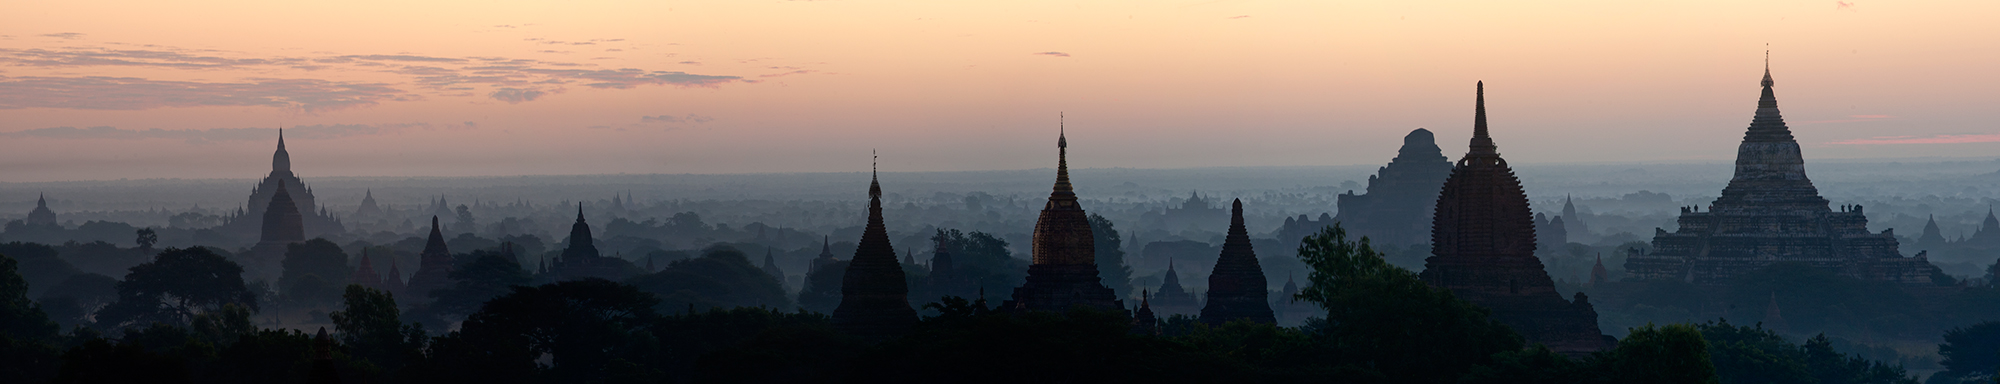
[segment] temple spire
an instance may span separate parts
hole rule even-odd
[[[284,142],[282,126],[279,129],[279,135],[276,152],[275,151],[272,165],[274,173],[289,173],[291,165],[289,155]]]
[[[1475,130],[1467,157],[1498,157],[1497,148],[1489,134],[1486,111],[1484,106],[1483,87],[1483,81],[1476,83],[1475,123]]]
[[[1059,137],[1058,144],[1059,152],[1058,177],[1054,187],[1054,194],[1073,194],[1073,188],[1070,182],[1066,162],[1066,124],[1063,120],[1063,116],[1059,113]]]

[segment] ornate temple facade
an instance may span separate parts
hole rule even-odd
[[[1101,310],[1128,311],[1112,289],[1102,284],[1096,263],[1094,240],[1086,213],[1081,207],[1070,182],[1066,164],[1066,135],[1058,135],[1059,162],[1053,190],[1038,219],[1032,237],[1032,260],[1024,285],[1015,289],[1011,300],[1003,302],[1001,308],[1007,310],[1068,311],[1073,305]]]
[[[245,209],[230,217],[218,230],[245,238],[258,234],[263,225],[264,219],[278,188],[282,185],[292,187],[288,192],[301,219],[302,229],[307,236],[319,236],[345,232],[343,224],[318,205],[310,187],[303,183],[291,170],[291,161],[281,133],[272,162],[272,171],[253,189]]]
[[[1773,91],[1774,83],[1767,68],[1761,84],[1762,91],[1753,120],[1739,146],[1734,175],[1717,199],[1707,207],[1682,207],[1675,233],[1657,228],[1651,253],[1632,252],[1624,265],[1631,279],[1676,279],[1699,284],[1717,284],[1779,262],[1801,262],[1860,279],[1927,285],[1938,268],[1930,264],[1922,253],[1908,259],[1900,254],[1893,230],[1871,233],[1862,207],[1856,204],[1833,210],[1805,174],[1800,147],[1782,118]]]
[[[1437,146],[1432,132],[1419,128],[1406,135],[1396,157],[1368,179],[1365,194],[1357,195],[1350,191],[1337,197],[1337,214],[1334,219],[1354,238],[1367,237],[1379,248],[1385,245],[1402,246],[1427,243],[1431,223],[1425,220],[1431,216],[1440,188],[1454,167]],[[1317,232],[1319,227],[1306,229],[1306,234]]]
[[[1540,343],[1559,353],[1580,354],[1607,349],[1614,344],[1599,331],[1596,312],[1583,293],[1577,292],[1574,302],[1562,299],[1540,260],[1534,255],[1536,240],[1529,202],[1517,177],[1498,152],[1488,132],[1481,82],[1476,103],[1474,135],[1468,152],[1454,167],[1443,184],[1435,208],[1431,243],[1433,250],[1420,277],[1430,285],[1451,290],[1455,296],[1491,310],[1491,317],[1515,330],[1530,343]]]
[[[1269,302],[1268,283],[1254,251],[1244,224],[1242,202],[1238,199],[1232,202],[1230,225],[1219,258],[1209,278],[1207,301],[1200,314],[1200,321],[1217,325],[1242,319],[1269,324],[1276,323],[1275,316]]]
[[[454,268],[451,255],[444,240],[438,218],[435,215],[432,219],[432,227],[424,249],[420,253],[418,270],[408,279],[405,295],[412,303],[427,303],[431,301],[430,292],[451,286],[449,274]]]
[[[917,314],[908,301],[909,287],[901,265],[895,256],[882,216],[881,189],[878,181],[871,177],[871,183],[868,191],[870,199],[867,222],[855,254],[845,271],[841,286],[841,301],[832,314],[832,325],[839,331],[871,340],[878,340],[905,334],[917,320]]]

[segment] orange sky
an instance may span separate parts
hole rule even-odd
[[[1810,158],[1990,156],[2000,147],[1999,111],[2000,25],[1988,21],[2000,8],[1993,2],[1400,2],[1276,1],[972,2],[830,0],[570,2],[527,1],[37,2],[9,5],[0,24],[0,182],[159,177],[255,177],[268,169],[271,128],[287,126],[297,171],[310,176],[853,171],[867,168],[869,149],[881,149],[884,171],[982,170],[1051,167],[1057,112],[1067,113],[1075,167],[1163,167],[1372,164],[1386,162],[1408,129],[1431,127],[1454,158],[1469,134],[1473,81],[1486,80],[1495,136],[1511,163],[1728,160],[1752,113],[1767,42],[1782,108]]]

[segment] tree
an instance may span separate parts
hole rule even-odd
[[[278,286],[287,302],[307,307],[317,307],[332,304],[338,300],[342,289],[349,281],[353,273],[347,264],[348,256],[338,245],[323,238],[317,238],[303,242],[289,244],[282,263],[283,271],[278,281]]]
[[[431,308],[440,314],[465,315],[477,311],[480,305],[493,298],[512,292],[512,287],[531,284],[532,279],[511,254],[490,250],[479,250],[467,255],[472,261],[460,265],[448,275],[453,280],[450,286],[429,293],[435,300]]]
[[[1366,239],[1347,241],[1345,230],[1337,223],[1303,239],[1297,253],[1301,260],[1312,269],[1308,276],[1309,285],[1297,295],[1297,299],[1318,304],[1329,312],[1326,318],[1308,323],[1306,330],[1331,349],[1337,360],[1370,368],[1398,381],[1439,383],[1454,381],[1475,365],[1487,363],[1496,352],[1521,350],[1524,341],[1505,326],[1489,318],[1487,310],[1455,298],[1449,291],[1428,286],[1413,272],[1388,264]]]
[[[955,268],[963,275],[991,294],[1003,294],[1024,283],[1029,261],[1013,257],[1007,241],[987,233],[976,231],[967,233],[954,229],[948,230],[940,229],[937,235],[933,236],[934,241],[942,240],[953,257]]]
[[[67,261],[60,258],[57,248],[38,243],[9,242],[0,245],[0,254],[13,258],[17,263],[17,271],[28,284],[30,297],[39,297],[49,291],[51,287],[68,278],[82,272]]]
[[[143,228],[136,230],[136,243],[140,251],[150,253],[153,247],[158,241],[157,233],[152,228]]]
[[[1673,384],[1698,383],[1719,383],[1715,367],[1710,360],[1709,347],[1699,330],[1689,324],[1675,324],[1660,326],[1648,325],[1632,329],[1631,333],[1612,351],[1611,373],[1625,382],[1644,384],[1650,383]]]
[[[1938,352],[1944,359],[1939,363],[1945,367],[1947,371],[1937,374],[1968,382],[1991,382],[1996,375],[1996,367],[2000,367],[2000,321],[1988,321],[1969,326],[1952,329],[1943,334],[1944,343],[1938,346]]]
[[[627,282],[660,298],[662,311],[676,311],[691,305],[699,309],[718,307],[757,307],[788,308],[792,306],[781,282],[750,262],[746,255],[736,248],[724,245],[715,245],[704,249],[700,257],[672,262],[659,272],[629,278]],[[841,278],[840,274],[828,273],[832,268],[824,268],[814,274],[815,279]],[[836,284],[830,293],[837,298],[840,292]]]
[[[798,295],[798,305],[801,310],[825,314],[830,314],[836,309],[843,298],[842,288],[845,272],[851,262],[847,260],[837,260],[820,266],[806,275],[804,285]],[[648,284],[635,278],[632,282],[644,286]]]
[[[92,273],[84,273],[71,276],[47,290],[40,300],[53,319],[66,326],[80,325],[90,323],[98,310],[116,300],[117,296],[116,286],[117,280],[108,276]]]
[[[1100,277],[1104,284],[1114,290],[1118,297],[1131,297],[1131,268],[1124,263],[1125,253],[1122,249],[1122,236],[1116,230],[1112,221],[1092,212],[1088,219],[1094,239],[1095,258]]]
[[[348,285],[343,295],[345,304],[344,309],[330,314],[340,341],[356,359],[366,363],[380,376],[386,376],[399,371],[406,365],[422,359],[422,349],[426,336],[421,325],[402,323],[400,313],[392,294],[358,285]]]
[[[186,324],[197,314],[218,309],[227,304],[237,304],[255,313],[258,308],[255,294],[248,289],[241,278],[242,267],[203,247],[168,248],[157,255],[155,260],[132,267],[124,279],[117,284],[118,300],[99,312],[99,323],[119,328],[158,322],[173,324]]]
[[[38,342],[52,340],[58,332],[57,324],[51,321],[41,307],[26,296],[28,289],[27,283],[18,273],[17,260],[0,254],[0,336],[23,342]]]
[[[513,292],[488,302],[464,322],[461,331],[439,338],[432,348],[433,362],[441,362],[432,373],[455,382],[526,382],[538,375],[552,382],[597,382],[603,380],[607,367],[621,356],[646,345],[633,341],[645,339],[646,325],[656,317],[653,309],[659,300],[631,286],[593,278],[529,287],[513,287]],[[535,359],[545,355],[550,357],[548,369],[538,371]]]

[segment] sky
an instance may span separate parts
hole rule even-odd
[[[1052,168],[1057,130],[1067,128],[1073,167],[1150,168],[1378,164],[1387,162],[1410,129],[1429,128],[1454,159],[1470,135],[1474,82],[1486,81],[1490,123],[1502,153],[1514,164],[1729,160],[1751,118],[1768,49],[1779,102],[1808,159],[1990,156],[2000,149],[2000,70],[2000,3],[1967,1],[1693,1],[1669,2],[1541,1],[630,1],[361,1],[23,2],[0,14],[0,182],[150,178],[250,178],[266,173],[278,128],[283,126],[296,171],[303,176],[475,176],[541,174],[844,172],[865,170],[877,150],[883,172]]]

